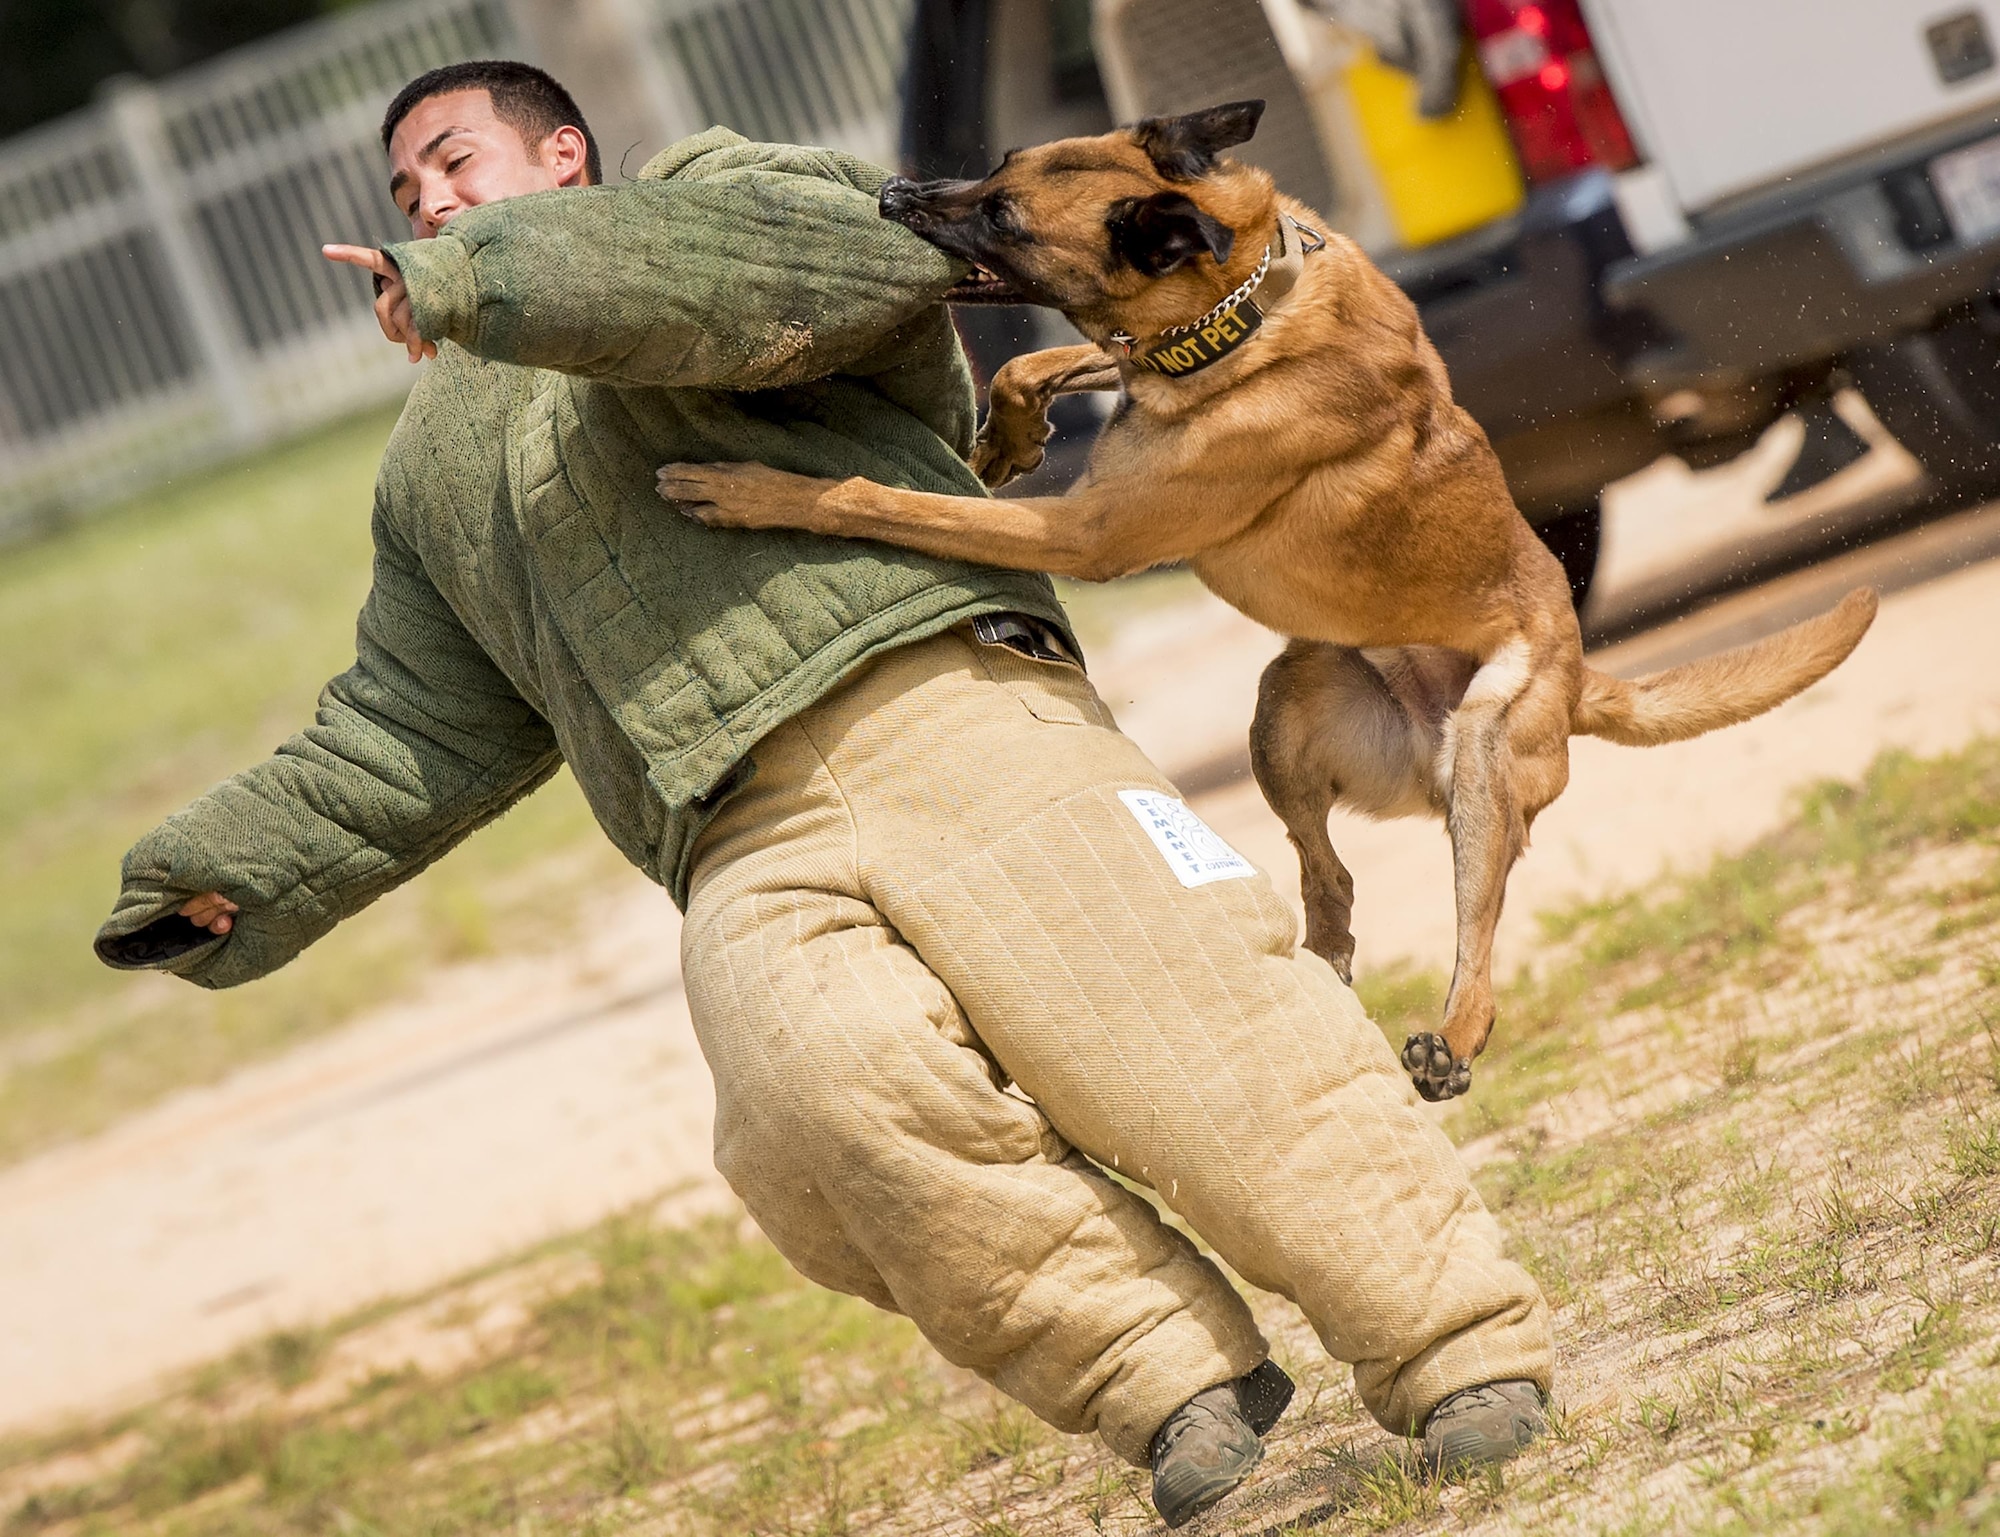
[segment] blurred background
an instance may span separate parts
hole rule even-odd
[[[1009,147],[1246,96],[1270,103],[1248,157],[1370,253],[1414,298],[1461,399],[1494,441],[1522,509],[1564,561],[1601,665],[1650,668],[1770,630],[1869,580],[1897,595],[1856,661],[1792,709],[1701,744],[1580,764],[1516,880],[1501,966],[1527,953],[1539,905],[1598,896],[1750,842],[1781,821],[1799,785],[1861,770],[1885,747],[1939,753],[2000,727],[2000,510],[2000,0],[624,0],[0,0],[0,941],[0,1431],[120,1399],[250,1336],[414,1288],[672,1189],[712,1194],[706,1078],[685,1027],[669,903],[615,858],[566,777],[258,987],[223,996],[99,967],[87,947],[136,835],[305,721],[320,682],[345,665],[367,576],[370,481],[411,368],[375,329],[363,280],[320,259],[320,243],[399,237],[376,129],[389,96],[420,70],[464,57],[519,56],[549,67],[581,100],[616,176],[715,121],[757,138],[835,144],[921,176],[977,175]],[[1288,884],[1293,861],[1249,779],[1242,737],[1271,637],[1166,571],[1096,589],[1066,587],[1107,699],[1210,820]],[[1336,838],[1360,880],[1363,979],[1428,977],[1450,957],[1449,863],[1435,828],[1354,826]],[[1060,316],[992,308],[958,315],[982,380],[1012,353],[1065,339]],[[1068,399],[1040,489],[1074,477],[1106,402]]]
[[[1417,300],[1463,401],[1494,437],[1518,499],[1585,588],[1599,543],[1602,487],[1670,452],[1695,469],[1728,462],[1789,417],[1802,445],[1778,495],[1799,493],[1861,458],[1868,444],[1836,401],[1849,383],[1940,484],[1977,491],[2000,481],[1991,258],[2000,194],[1986,133],[1998,98],[1988,20],[1978,4],[1942,18],[1898,0],[1843,0],[1841,26],[1802,0],[1766,0],[1747,21],[1721,0],[1695,0],[1668,20],[1631,0],[1294,0],[377,0],[9,0],[0,17],[0,327],[0,534],[24,535],[208,463],[396,397],[408,381],[369,333],[354,279],[319,260],[322,238],[392,236],[374,131],[384,99],[415,71],[468,55],[527,56],[572,82],[614,164],[629,173],[663,143],[719,120],[757,138],[835,144],[922,175],[976,174],[1008,147],[1237,96],[1271,103],[1249,156],[1372,253]],[[962,315],[982,369],[1061,333],[1060,318],[1023,310]],[[1091,402],[1065,402],[1062,425],[1074,443],[1095,423]]]

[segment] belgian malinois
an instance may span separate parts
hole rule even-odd
[[[1252,136],[1263,105],[1253,100],[1013,152],[984,180],[884,185],[880,211],[973,268],[950,298],[1054,306],[1091,342],[1016,358],[997,373],[972,466],[995,488],[1041,462],[1050,400],[1071,390],[1123,391],[1080,482],[1064,497],[990,500],[812,479],[752,464],[664,466],[660,493],[707,525],[794,528],[887,541],[930,553],[1098,581],[1179,560],[1243,613],[1292,640],[1263,676],[1251,744],[1255,777],[1300,854],[1309,947],[1351,979],[1353,883],[1327,836],[1327,813],[1336,802],[1374,816],[1440,815],[1454,849],[1458,952],[1441,1034],[1412,1034],[1401,1058],[1426,1099],[1462,1095],[1492,1026],[1491,948],[1507,876],[1537,814],[1565,788],[1572,733],[1652,746],[1757,716],[1819,679],[1848,655],[1874,618],[1875,594],[1857,589],[1830,612],[1744,648],[1629,682],[1587,668],[1564,570],[1517,510],[1485,433],[1452,399],[1446,373],[1408,298],[1361,254],[1257,169],[1220,156]]]

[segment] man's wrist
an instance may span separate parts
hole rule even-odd
[[[217,934],[178,913],[167,913],[138,929],[125,933],[100,933],[94,943],[96,954],[104,964],[118,970],[150,970],[167,969],[174,963],[221,942],[227,936]]]
[[[431,239],[387,245],[381,250],[399,269],[408,295],[412,317],[421,338],[433,342],[451,340],[469,346],[474,336],[478,311],[477,287],[469,250],[447,232]]]

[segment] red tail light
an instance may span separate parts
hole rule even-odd
[[[1632,140],[1602,72],[1576,0],[1460,0],[1485,72],[1498,96],[1530,181],[1545,181],[1594,165],[1617,171],[1638,163]]]

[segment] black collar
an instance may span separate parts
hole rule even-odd
[[[1276,249],[1283,285],[1271,299],[1273,309],[1290,292],[1305,257],[1325,247],[1324,236],[1281,213],[1274,242],[1267,244],[1256,268],[1246,280],[1196,321],[1164,330],[1150,346],[1137,351],[1138,339],[1120,331],[1111,336],[1138,369],[1178,379],[1207,367],[1240,348],[1262,324],[1266,313],[1252,297],[1273,273],[1273,253]],[[1289,247],[1286,233],[1288,223],[1299,232],[1296,255]]]

